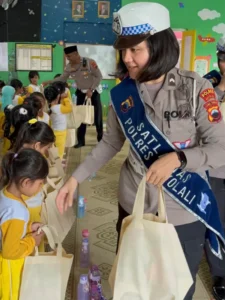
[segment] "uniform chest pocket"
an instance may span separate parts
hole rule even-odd
[[[191,138],[195,135],[196,131],[195,122],[192,121],[192,119],[181,119],[177,120],[170,120],[169,122],[166,120],[163,121],[163,132],[171,142],[184,142]]]

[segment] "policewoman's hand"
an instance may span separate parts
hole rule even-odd
[[[171,153],[167,154],[155,161],[149,169],[146,176],[147,180],[147,182],[152,184],[156,186],[162,186],[163,183],[167,180],[168,180],[172,173],[173,173],[174,169],[179,168],[181,164],[177,155],[175,151]]]
[[[60,213],[63,214],[66,210],[67,212],[68,207],[72,207],[74,198],[74,193],[77,187],[78,183],[76,179],[74,177],[70,177],[62,187],[59,191],[57,196],[56,199],[56,205]]]

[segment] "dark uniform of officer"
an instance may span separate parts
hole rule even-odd
[[[62,81],[66,82],[70,76],[76,83],[77,88],[76,92],[77,100],[77,105],[83,105],[86,97],[91,98],[92,104],[94,107],[94,120],[96,128],[97,134],[97,139],[99,142],[102,138],[103,132],[102,111],[102,107],[99,93],[98,88],[102,79],[102,75],[95,61],[89,58],[80,57],[76,46],[65,47],[64,52],[69,62],[66,66],[64,72],[61,76],[56,79],[58,81]],[[85,144],[86,124],[81,124],[77,131],[77,138],[78,142],[75,148],[83,147]]]

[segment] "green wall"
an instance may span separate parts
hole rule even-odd
[[[200,56],[205,56],[212,55],[211,64],[211,70],[216,68],[212,65],[217,62],[216,53],[216,43],[222,36],[222,34],[216,33],[211,29],[221,23],[225,23],[225,9],[224,1],[220,0],[209,1],[209,0],[186,0],[180,1],[184,4],[184,8],[180,8],[179,1],[175,0],[155,0],[151,2],[156,2],[161,4],[168,8],[170,12],[171,20],[171,27],[175,29],[182,29],[197,30],[197,36],[200,35],[204,37],[208,35],[215,38],[216,42],[212,43],[206,43],[204,44],[197,39],[195,55]],[[210,20],[209,19],[204,21],[198,16],[198,12],[204,9],[215,10],[221,14],[221,17]],[[122,0],[122,6],[130,3],[139,2],[133,0]],[[223,32],[225,35],[225,24],[223,26]],[[143,2],[149,2],[151,1],[141,0]]]
[[[0,72],[0,80],[4,80],[7,84],[12,78],[17,78],[21,80],[23,82],[24,86],[28,85],[29,82],[28,77],[28,72],[21,71],[19,72],[15,72],[15,43],[8,43],[9,65],[9,71],[7,72]],[[56,74],[61,73],[63,72],[64,64],[64,60],[63,47],[58,44],[57,43],[55,47],[53,50],[53,71],[51,72],[40,72],[40,83],[44,81],[53,79]],[[103,113],[105,117],[107,113],[107,109],[109,102],[109,92],[112,87],[115,86],[115,80],[103,80],[102,83],[108,84],[108,90],[104,90],[102,94],[101,93],[101,98],[103,106]],[[73,88],[70,92],[74,92]]]

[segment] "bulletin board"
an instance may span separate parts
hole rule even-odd
[[[114,79],[113,77],[108,74],[114,74],[116,70],[116,50],[110,45],[100,45],[80,44],[76,44],[78,48],[78,51],[81,56],[82,57],[86,57],[95,60],[102,74],[104,80],[105,79]],[[74,45],[74,44],[67,43],[65,46],[66,47]],[[69,62],[67,61],[64,63],[66,64]]]
[[[34,44],[20,43],[16,43],[16,70],[19,71],[29,71],[34,70],[44,72],[51,72],[53,68],[53,62],[52,64],[53,58],[53,49],[51,44]]]
[[[194,71],[196,72],[202,77],[209,72],[210,66],[210,58],[212,57],[208,56],[196,56],[195,59]]]

